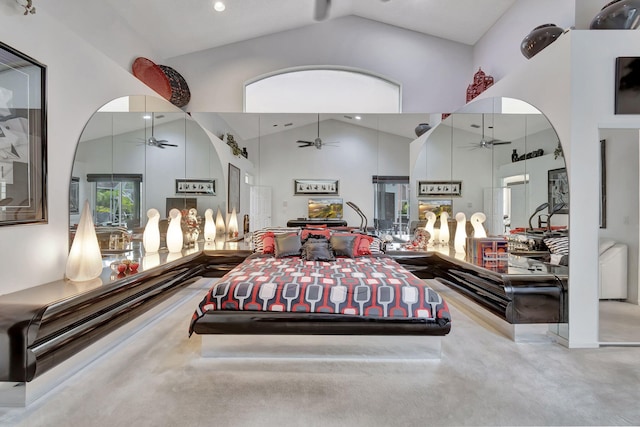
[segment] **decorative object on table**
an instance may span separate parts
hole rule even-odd
[[[167,231],[166,240],[167,248],[170,253],[178,253],[182,251],[183,245],[183,234],[181,224],[181,218],[182,216],[180,210],[173,208],[169,213],[169,223]]]
[[[555,214],[569,214],[569,191],[568,178],[566,168],[559,168],[559,169],[548,170],[548,201],[551,211]],[[562,205],[559,209],[555,208]]]
[[[466,231],[466,216],[463,212],[458,212],[455,217],[456,221],[456,229],[454,237],[454,244],[455,252],[459,253],[464,252],[465,248],[465,244],[467,236]]]
[[[616,57],[616,64],[615,89],[615,114],[640,114],[640,104],[638,95],[640,87],[640,57]]]
[[[178,107],[183,107],[189,103],[191,95],[189,88],[183,76],[170,66],[163,65],[159,65],[160,68],[167,77],[171,88],[171,96],[169,100],[172,104]]]
[[[450,238],[450,233],[448,223],[449,214],[445,211],[440,214],[440,218],[439,239],[439,243],[442,245],[448,245]]]
[[[425,213],[425,215],[426,223],[424,228],[425,230],[429,235],[428,243],[429,245],[433,245],[435,240],[435,232],[436,214],[430,211]]]
[[[466,96],[466,102],[468,103],[483,92],[494,84],[494,79],[492,76],[488,75],[479,67],[479,69],[474,75],[472,83],[468,85]]]
[[[625,29],[634,30],[640,28],[640,0],[615,0],[605,4],[601,10],[593,19],[590,24],[590,29]]]
[[[246,235],[250,232],[250,218],[249,214],[245,214],[243,218],[243,234]]]
[[[228,237],[231,239],[237,238],[239,233],[238,226],[237,213],[234,207],[228,219],[227,232]]]
[[[224,220],[221,212],[219,208],[217,211],[215,223],[216,229],[216,236],[220,237],[219,238],[218,240],[220,240],[224,241],[224,237],[226,233],[226,228]]]
[[[420,137],[421,136],[432,128],[428,123],[420,123],[415,129],[415,133],[417,137]]]
[[[215,241],[216,235],[216,229],[215,222],[213,216],[213,209],[209,208],[205,210],[204,238],[205,242],[211,242]]]
[[[552,43],[557,40],[558,37],[563,34],[564,30],[552,23],[548,23],[536,27],[527,35],[525,37],[521,43],[521,53],[528,59],[530,59]]]
[[[339,195],[339,180],[315,179],[294,179],[294,195],[304,195],[308,194],[325,195]]]
[[[112,279],[118,278],[122,278],[128,274],[133,274],[137,273],[140,265],[140,259],[134,258],[135,259],[130,259],[116,260],[110,264],[110,269],[118,275],[114,278],[112,275]]]
[[[466,240],[466,255],[468,260],[483,266],[495,266],[487,263],[502,262],[508,262],[508,240],[504,237],[487,237],[481,238],[471,237]]]
[[[175,179],[175,190],[176,194],[181,194],[204,195],[212,196],[216,195],[216,184],[217,184],[215,179]]]
[[[470,221],[472,225],[473,229],[473,238],[483,238],[487,237],[486,231],[484,227],[484,223],[486,220],[486,215],[481,212],[477,212],[471,215]]]
[[[229,162],[228,171],[228,197],[227,212],[230,213],[235,208],[238,212],[240,209],[240,169]]]
[[[147,223],[143,232],[143,246],[146,254],[150,254],[158,252],[160,245],[160,233],[159,226],[160,214],[158,210],[154,208],[150,208],[147,212]]]
[[[78,225],[66,264],[65,272],[65,276],[68,280],[76,282],[89,281],[98,278],[101,274],[103,269],[102,262],[102,257],[92,217],[91,210],[88,200],[84,204]]]
[[[159,66],[149,59],[142,57],[137,57],[132,64],[132,69],[133,75],[156,92],[163,98],[169,101],[172,95],[172,89],[168,78],[164,72]]]
[[[424,228],[417,228],[415,231],[414,237],[410,243],[410,249],[415,250],[424,251],[428,250],[429,243],[432,237],[430,233]],[[394,237],[391,237],[392,242]]]
[[[7,187],[0,192],[0,225],[13,225],[31,223],[47,223],[47,137],[46,114],[46,66],[16,50],[0,42],[0,67],[2,78],[0,85],[0,181]]]
[[[199,217],[195,208],[188,209],[183,209],[181,212],[181,227],[183,235],[183,244],[184,248],[190,248],[194,247],[199,237],[200,229],[201,218]]]
[[[23,15],[34,14],[36,13],[36,9],[33,5],[33,1],[31,0],[16,0],[16,1],[20,6],[24,8],[24,12]]]
[[[417,197],[432,196],[461,196],[462,181],[418,181],[418,190]]]

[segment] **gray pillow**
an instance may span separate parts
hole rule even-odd
[[[302,246],[301,258],[308,261],[335,261],[335,256],[329,245],[329,242],[325,239],[308,239]]]
[[[336,257],[340,257],[341,256],[353,258],[355,257],[354,249],[357,236],[352,234],[350,235],[332,235],[329,242],[333,250]]]
[[[275,236],[275,257],[278,258],[294,256],[300,256],[301,250],[301,245],[300,236],[297,234],[280,234]]]

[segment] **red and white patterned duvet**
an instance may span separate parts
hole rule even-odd
[[[190,333],[198,319],[211,310],[242,310],[278,312],[331,313],[370,317],[409,318],[419,318],[441,324],[450,322],[450,315],[446,302],[420,279],[389,257],[339,258],[333,262],[305,261],[298,257],[278,258],[254,255],[248,258],[220,279],[208,292],[198,306],[192,318]]]

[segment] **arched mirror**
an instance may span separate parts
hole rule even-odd
[[[446,117],[425,136],[417,141],[420,145],[411,179],[417,183],[412,215],[419,220],[418,226],[426,225],[428,214],[436,218],[433,250],[454,254],[454,238],[459,223],[456,218],[464,220],[466,236],[486,234],[489,240],[495,237],[506,241],[509,257],[505,252],[501,263],[500,254],[491,249],[486,255],[477,255],[476,259],[503,273],[529,274],[533,270],[568,277],[568,248],[569,190],[565,163],[559,139],[551,124],[542,113],[527,103],[514,99],[498,98],[479,100]],[[440,229],[443,212],[447,221],[447,243],[441,243]],[[552,326],[557,335],[567,338],[567,324]],[[455,249],[455,257],[462,259],[469,256],[469,245],[459,251]],[[476,231],[477,219],[482,220],[482,226]],[[486,243],[476,242],[469,243],[480,247]]]
[[[197,213],[197,220],[200,224],[207,209],[226,211],[226,179],[216,150],[207,134],[190,115],[161,99],[143,96],[130,96],[109,102],[93,115],[86,125],[77,146],[70,183],[70,233],[72,238],[85,200],[88,200],[103,256],[110,255],[129,257],[143,256],[142,235],[147,219],[147,210],[154,208],[159,210],[161,235],[166,228],[169,209],[175,208],[185,211],[194,208]]]

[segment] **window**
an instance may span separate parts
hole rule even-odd
[[[87,181],[94,183],[93,191],[94,223],[98,226],[125,226],[128,228],[140,227],[141,209],[140,198],[142,175],[132,174],[87,174]]]

